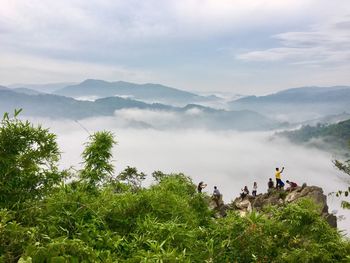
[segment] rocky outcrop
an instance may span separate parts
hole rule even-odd
[[[327,221],[332,227],[337,227],[337,220],[336,216],[328,212],[328,207],[326,197],[323,192],[322,188],[315,186],[308,186],[307,187],[305,183],[302,187],[296,187],[292,189],[284,190],[271,189],[268,193],[260,194],[255,197],[249,195],[242,199],[241,197],[236,198],[233,202],[226,206],[228,209],[237,211],[243,216],[248,213],[254,210],[259,211],[266,206],[271,205],[283,205],[283,204],[296,202],[302,198],[308,198],[312,199],[315,203],[319,205],[319,212]]]
[[[223,202],[222,196],[221,194],[219,198],[212,196],[209,201],[209,207],[213,212],[214,210],[214,217],[217,218],[225,217],[227,214],[226,212],[229,208],[229,206]]]

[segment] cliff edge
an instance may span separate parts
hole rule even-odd
[[[268,193],[259,194],[255,197],[248,195],[244,198],[238,197],[228,204],[221,202],[218,207],[214,202],[211,206],[217,211],[216,216],[220,217],[226,215],[227,210],[232,210],[237,211],[243,216],[250,212],[255,211],[261,211],[265,207],[272,205],[283,206],[284,204],[296,202],[303,198],[308,198],[314,201],[318,206],[320,215],[323,216],[330,225],[335,228],[337,227],[337,217],[333,214],[328,212],[327,198],[324,193],[322,188],[315,186],[308,186],[305,184],[301,186],[290,189],[285,190],[281,189],[269,189]]]

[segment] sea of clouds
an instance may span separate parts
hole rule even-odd
[[[49,127],[51,131],[57,134],[57,138],[62,154],[60,166],[65,169],[73,166],[76,170],[81,167],[81,154],[90,134],[97,131],[105,130],[113,132],[118,143],[113,149],[115,170],[116,175],[127,166],[134,166],[149,175],[146,185],[151,183],[151,173],[156,170],[160,170],[166,173],[173,173],[182,172],[191,177],[196,185],[200,180],[208,184],[205,191],[211,194],[215,184],[222,193],[227,203],[239,195],[241,188],[247,185],[250,190],[255,180],[258,184],[258,193],[266,192],[268,178],[274,178],[275,167],[286,167],[281,179],[294,181],[300,184],[305,183],[322,187],[326,194],[345,188],[349,185],[348,177],[337,170],[331,162],[335,157],[326,152],[315,149],[294,145],[284,139],[273,137],[274,132],[254,132],[216,131],[205,129],[178,129],[128,128],[120,117],[121,113],[128,118],[134,118],[139,116],[139,112],[128,111],[130,112],[120,112],[113,117],[104,117],[85,119],[80,121],[40,119],[30,119],[35,123],[41,123],[45,127]],[[350,234],[350,212],[340,209],[340,199],[333,196],[328,196],[328,203],[331,211],[335,211],[338,216],[347,218],[338,222],[341,229],[346,229]],[[161,115],[145,111],[143,117],[151,123],[155,122],[173,121],[174,116]]]

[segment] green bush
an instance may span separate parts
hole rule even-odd
[[[6,113],[0,124],[0,208],[20,209],[23,202],[36,199],[41,198],[63,179],[64,173],[58,171],[57,164],[60,155],[56,141],[56,136],[40,126],[35,127],[27,121],[21,121],[16,117],[19,112],[16,112],[14,117],[10,119]]]
[[[43,159],[53,165],[57,158],[55,138],[46,131],[34,128],[29,124],[7,119],[0,130],[0,140],[2,164],[11,164],[4,169],[11,172],[17,181],[26,180],[26,185],[18,184],[18,189],[11,188],[1,177],[0,190],[10,194],[9,202],[2,196],[1,203],[6,209],[0,210],[0,262],[170,262],[350,262],[350,243],[326,222],[319,214],[318,207],[310,200],[305,200],[284,206],[267,208],[259,213],[252,213],[243,217],[232,211],[224,218],[214,220],[213,213],[209,208],[209,197],[204,194],[198,194],[191,178],[182,174],[165,174],[159,171],[152,173],[157,182],[147,188],[142,188],[141,182],[146,175],[138,172],[136,168],[128,167],[122,177],[114,177],[110,151],[114,143],[113,135],[104,132],[92,137],[84,152],[85,168],[73,177],[80,180],[58,184],[64,175],[54,165],[42,167]],[[33,135],[39,132],[48,138],[51,146],[43,152],[37,152],[32,143]],[[5,134],[18,129],[26,131],[20,136],[20,150],[11,152],[9,141],[14,142],[16,137],[12,134],[8,142]],[[41,190],[31,190],[44,178],[47,183]],[[30,160],[26,153],[39,154],[37,159]],[[21,191],[25,192],[25,198],[14,196]],[[26,169],[17,169],[17,165]]]

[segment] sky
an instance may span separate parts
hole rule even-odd
[[[350,2],[346,0],[208,0],[89,0],[50,0],[0,0],[0,85],[23,83],[79,82],[89,78],[102,79],[110,81],[122,80],[138,83],[159,83],[184,90],[202,92],[228,92],[238,94],[265,94],[292,87],[307,86],[319,86],[350,85]]]

